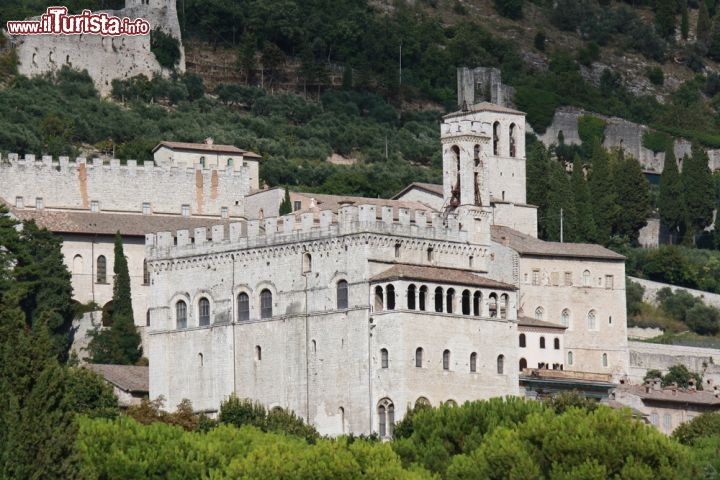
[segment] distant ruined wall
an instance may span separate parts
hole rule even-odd
[[[117,37],[85,34],[80,35],[22,35],[11,37],[12,42],[15,46],[19,61],[18,70],[21,75],[34,76],[58,70],[65,66],[80,70],[87,70],[102,96],[110,94],[112,79],[124,79],[142,74],[150,78],[155,74],[168,73],[160,66],[150,48],[150,35],[122,35]],[[142,18],[150,23],[151,29],[158,27],[181,42],[181,34],[174,0],[151,0],[148,5],[142,5],[142,0],[127,0],[125,9],[114,11],[106,11],[108,15],[133,19]],[[180,42],[181,57],[177,69],[181,72],[185,72],[185,59],[184,50]]]
[[[690,371],[702,374],[704,381],[711,380],[714,385],[720,381],[720,350],[714,349],[650,343],[632,341],[628,343],[630,362],[630,372],[629,379],[631,383],[641,383],[648,370],[657,369],[666,374],[670,367],[679,364],[685,365]]]
[[[713,293],[694,289],[686,288],[664,283],[633,277],[628,277],[628,279],[643,286],[645,289],[643,297],[643,301],[656,305],[657,303],[656,295],[659,290],[665,287],[669,287],[674,292],[679,290],[683,290],[700,299],[707,305],[712,306],[716,308],[720,308],[720,294]]]
[[[643,146],[643,135],[650,130],[647,126],[631,122],[615,117],[608,117],[573,107],[562,107],[556,110],[552,123],[543,134],[537,136],[546,145],[557,144],[560,132],[562,132],[565,144],[572,145],[581,143],[578,130],[578,119],[584,114],[603,119],[606,123],[604,148],[622,148],[626,153],[639,161],[644,171],[657,174],[662,174],[665,156],[664,152],[655,153]],[[691,142],[677,137],[674,141],[674,153],[681,170],[682,164],[681,159],[686,155],[691,156]],[[720,150],[708,150],[709,166],[713,171],[720,168]]]
[[[23,197],[24,206],[33,206],[37,198],[42,198],[45,207],[80,209],[90,209],[93,201],[99,201],[99,210],[142,212],[143,202],[149,202],[153,213],[181,213],[182,204],[190,205],[190,214],[211,215],[220,215],[222,207],[228,207],[228,214],[232,216],[244,216],[244,196],[250,192],[250,167],[244,166],[236,171],[202,168],[198,165],[187,167],[157,167],[151,161],[138,166],[135,160],[128,160],[127,165],[121,165],[119,160],[111,160],[108,164],[99,159],[93,159],[91,163],[81,157],[72,162],[68,157],[60,157],[56,162],[48,155],[37,161],[34,155],[27,155],[21,160],[15,153],[0,159],[0,191],[8,202],[14,203],[17,197]]]

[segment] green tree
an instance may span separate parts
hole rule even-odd
[[[655,3],[655,22],[659,33],[663,38],[672,39],[674,35],[676,26],[676,13],[678,5],[676,0],[657,0]]]
[[[591,160],[591,168],[588,183],[593,200],[593,217],[596,223],[596,238],[598,242],[605,244],[609,241],[613,231],[613,225],[618,213],[617,196],[607,153],[597,140],[593,142]]]
[[[529,203],[538,206],[538,215],[541,219],[546,216],[548,209],[548,198],[550,170],[551,159],[548,149],[540,141],[536,141],[529,145],[527,156],[527,199]],[[540,238],[547,238],[547,231],[545,223],[541,220],[538,225],[538,234]]]
[[[254,37],[250,32],[246,32],[242,37],[238,57],[237,64],[244,77],[244,81],[245,85],[254,83],[255,72],[257,68],[256,53],[256,41]]]
[[[685,365],[678,364],[672,366],[668,369],[668,373],[663,376],[662,381],[662,386],[669,386],[676,383],[679,388],[688,388],[690,380],[695,380],[698,389],[702,390],[702,377],[698,374],[689,371]]]
[[[713,211],[715,207],[715,192],[713,179],[708,164],[707,152],[698,144],[693,144],[692,157],[683,160],[683,168],[681,178],[683,185],[683,198],[686,210],[688,231],[685,239],[686,243],[695,244],[695,236],[712,223]]]
[[[286,185],[285,190],[284,197],[280,205],[279,212],[280,216],[286,215],[293,212],[289,191]]]
[[[662,225],[670,232],[670,244],[677,238],[686,216],[684,207],[683,196],[683,184],[681,180],[672,147],[665,152],[664,166],[660,181],[659,194],[657,204]]]
[[[160,29],[161,28],[157,27],[151,31],[151,50],[160,65],[165,68],[170,69],[174,69],[178,63],[181,57],[180,44],[178,40]]]
[[[88,346],[91,363],[121,364],[131,365],[136,363],[142,356],[142,349],[140,345],[140,336],[135,327],[130,287],[130,280],[127,262],[124,252],[120,232],[115,235],[114,258],[114,274],[112,308],[110,315],[111,324],[109,328],[90,333],[92,338]]]
[[[495,7],[499,14],[505,17],[516,20],[522,18],[522,14],[523,0],[494,0]]]
[[[690,421],[682,424],[672,432],[672,437],[685,445],[691,445],[697,440],[703,437],[716,436],[720,436],[720,413],[716,412],[706,412],[694,418]],[[714,453],[717,455],[717,451]]]
[[[644,287],[638,283],[627,279],[626,282],[626,300],[627,316],[629,317],[637,315],[640,313],[642,304],[643,303]]]
[[[571,180],[571,184],[574,201],[576,220],[575,224],[576,234],[574,240],[578,242],[594,242],[596,237],[595,223],[593,213],[592,197],[584,174],[584,166],[579,157],[576,157],[574,164]]]
[[[636,244],[639,236],[639,230],[647,224],[647,219],[650,212],[650,202],[649,185],[637,160],[631,157],[625,158],[622,152],[616,152],[612,175],[614,180],[617,203],[616,215],[613,224],[613,234],[630,240],[630,242]]]
[[[706,46],[709,41],[712,28],[712,24],[706,2],[701,0],[700,3],[696,27],[696,35],[699,43]]]
[[[681,36],[683,40],[687,40],[689,32],[689,18],[687,1],[683,0],[681,3]]]
[[[548,240],[557,241],[561,240],[561,228],[563,241],[574,241],[576,237],[578,218],[574,203],[573,194],[569,179],[562,164],[558,162],[552,162],[550,166],[549,185],[549,189],[547,197],[547,210],[545,213],[545,227]],[[563,220],[561,226],[561,215]]]

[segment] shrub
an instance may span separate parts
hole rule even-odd
[[[165,68],[170,69],[174,69],[181,57],[179,41],[175,38],[161,30],[159,27],[157,27],[151,31],[151,50],[160,65]]]
[[[659,67],[655,66],[653,67],[646,67],[645,73],[650,82],[654,85],[658,86],[662,86],[664,83],[664,75],[663,70]]]

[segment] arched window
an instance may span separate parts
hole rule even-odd
[[[539,340],[539,348],[541,349],[545,349],[546,347],[545,337],[543,336],[541,336]]]
[[[455,300],[455,291],[453,288],[449,288],[446,293],[446,309],[447,313],[453,313],[454,304]]]
[[[519,347],[521,348],[525,348],[526,346],[526,335],[523,333],[522,332],[519,336]]]
[[[343,310],[348,308],[348,282],[345,280],[338,280],[336,289],[337,305],[337,310]]]
[[[424,311],[426,310],[426,305],[428,292],[428,288],[425,286],[421,286],[419,290],[419,310]]]
[[[454,161],[454,165],[456,170],[456,183],[452,186],[453,199],[457,199],[459,202],[459,197],[461,177],[460,151],[459,146],[452,146],[451,149]]]
[[[82,274],[83,272],[83,264],[84,266],[83,257],[78,254],[74,256],[73,261],[73,274]]]
[[[377,412],[378,414],[378,432],[381,437],[389,437],[393,435],[394,421],[394,406],[392,402],[389,398],[383,398],[378,404]]]
[[[427,407],[431,406],[429,400],[425,397],[420,397],[419,396],[415,403],[415,409],[421,408],[423,407]]]
[[[446,350],[443,351],[443,370],[449,370],[450,366],[450,351],[446,349]]]
[[[210,303],[208,299],[203,297],[199,301],[198,306],[198,310],[199,326],[206,326],[210,324]]]
[[[497,296],[494,292],[489,295],[489,314],[491,318],[496,318],[497,316]]]
[[[201,156],[199,160],[199,162],[202,168],[204,169],[206,166],[206,160],[204,156]]]
[[[504,374],[504,362],[505,358],[502,354],[497,357],[497,373],[500,374]]]
[[[569,351],[567,355],[567,362],[569,366],[572,366],[573,364],[574,356],[572,351]]]
[[[302,272],[304,274],[308,273],[312,271],[312,257],[310,253],[304,253],[303,255]]]
[[[516,155],[516,129],[517,131],[516,124],[512,123],[509,128],[509,156],[511,157],[515,157]]]
[[[249,297],[247,293],[242,292],[237,295],[238,315],[238,321],[248,321],[250,318],[250,312]]]
[[[482,294],[480,291],[476,291],[473,295],[473,315],[476,316],[480,316],[481,312]]]
[[[375,290],[374,301],[374,311],[379,312],[383,311],[384,305],[383,294],[383,290],[381,286],[376,286]]]
[[[103,254],[97,257],[96,270],[96,282],[102,284],[106,283],[107,277],[107,263],[106,258]]]
[[[493,125],[493,155],[495,156],[499,155],[499,151],[500,129],[500,123],[496,121]]]
[[[423,364],[423,348],[419,346],[416,350],[415,355],[415,367],[420,368],[422,368]]]
[[[471,295],[469,290],[464,290],[462,293],[461,304],[461,308],[463,316],[464,315],[470,315],[471,307]]]
[[[522,372],[523,370],[527,368],[527,361],[525,358],[521,358],[519,361],[519,371]]]
[[[150,312],[149,308],[146,312],[146,326],[149,327],[150,325]]]
[[[149,271],[147,259],[143,259],[143,284],[147,286],[150,282],[150,271]]]
[[[596,314],[595,310],[590,310],[587,315],[587,326],[588,330],[597,330]]]
[[[387,309],[390,310],[394,310],[395,308],[395,294],[394,287],[392,284],[388,284],[386,288],[387,298]]]
[[[477,366],[477,353],[473,352],[472,352],[470,356],[470,372],[476,372]]]
[[[474,165],[475,167],[479,166],[480,160],[480,153],[481,149],[480,145],[476,144],[475,143],[473,152]]]
[[[416,294],[416,285],[412,284],[408,286],[407,295],[407,308],[410,310],[415,310],[416,306],[415,298]]]
[[[234,159],[230,158],[228,158],[227,161],[227,167],[233,167],[234,165]]]
[[[509,302],[509,298],[508,294],[502,294],[500,298],[500,318],[502,319],[506,319],[507,317],[507,311]]]
[[[457,407],[457,403],[456,401],[452,399],[448,399],[448,400],[444,402],[444,405],[452,408]]]
[[[443,291],[442,287],[437,287],[435,290],[435,311],[439,313],[443,311]]]
[[[183,329],[187,328],[187,306],[186,301],[180,300],[175,304],[176,316],[176,328]]]
[[[263,289],[260,294],[261,312],[261,319],[267,319],[272,318],[273,314],[272,307],[272,295],[271,291],[267,289]]]
[[[255,356],[257,361],[261,361],[262,359],[262,350],[260,346],[258,345],[256,345],[255,350]]]
[[[585,270],[583,273],[583,286],[588,287],[592,286],[591,285],[591,274],[589,270]]]
[[[544,309],[540,306],[535,309],[535,319],[538,320],[543,320],[544,316]]]
[[[553,345],[555,350],[560,350],[560,342],[559,338],[555,337],[553,341]]]
[[[388,350],[384,348],[382,349],[381,350],[381,368],[385,369],[388,368],[389,359],[388,356]]]
[[[204,364],[204,357],[202,352],[198,353],[199,366],[202,367]]]
[[[603,353],[602,356],[602,365],[603,367],[607,367],[608,365],[608,357],[607,353]]]
[[[561,324],[566,327],[570,327],[570,310],[566,308],[562,310],[561,317]]]
[[[317,349],[317,344],[316,340],[313,339],[311,342],[311,351],[312,353],[316,353]]]

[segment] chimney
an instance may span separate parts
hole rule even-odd
[[[651,380],[647,380],[644,384],[646,394],[647,393],[649,393],[652,387],[652,382]]]
[[[677,382],[672,382],[671,386],[672,394],[675,395],[677,394],[677,390],[678,386]]]
[[[211,137],[209,137],[205,139],[205,143],[210,146],[212,146],[214,142],[213,138]]]
[[[695,379],[690,379],[688,382],[688,386],[690,391],[696,391],[696,383]]]
[[[657,391],[661,390],[661,384],[660,379],[656,378],[652,379],[652,384],[653,390],[657,390]]]

